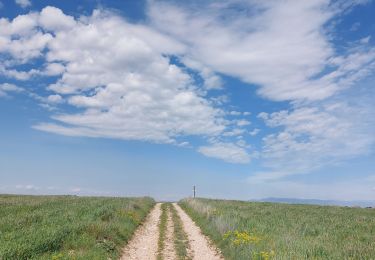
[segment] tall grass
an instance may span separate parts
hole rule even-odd
[[[205,234],[211,237],[221,250],[227,259],[366,259],[375,259],[375,209],[350,208],[329,206],[295,205],[268,203],[232,201],[201,199],[187,199],[181,201],[180,204],[199,226]]]
[[[115,259],[119,257],[122,247],[129,239],[137,227],[143,220],[155,202],[150,198],[113,198],[62,196],[22,196],[0,195],[0,260],[17,259],[17,260],[28,259]]]

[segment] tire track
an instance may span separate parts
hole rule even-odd
[[[193,260],[222,260],[224,259],[220,252],[213,244],[209,239],[209,238],[202,234],[200,229],[186,213],[182,210],[180,206],[175,203],[172,204],[176,209],[178,214],[182,221],[184,230],[188,237],[190,245]]]
[[[156,259],[158,247],[159,230],[158,225],[161,213],[160,205],[162,204],[158,203],[151,212],[142,226],[138,228],[133,237],[125,247],[123,250],[123,254],[120,260],[152,260]]]

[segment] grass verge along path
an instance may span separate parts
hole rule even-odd
[[[120,255],[122,247],[130,238],[138,226],[142,223],[149,211],[155,203],[152,198],[114,198],[92,197],[62,196],[28,196],[0,195],[0,259],[15,259],[19,260],[28,259],[56,259],[117,259]]]
[[[374,259],[375,253],[375,209],[352,208],[331,206],[297,205],[269,203],[234,201],[199,199],[185,199],[179,203],[182,207],[202,230],[207,235],[212,239],[221,250],[226,259],[360,259]]]
[[[180,206],[175,203],[173,205],[180,219],[181,219],[182,227],[185,232],[187,236],[188,242],[190,246],[189,249],[191,258],[195,260],[195,259],[199,260],[203,259],[218,260],[222,260],[224,259],[216,246],[211,242],[209,238],[203,235],[200,229],[186,213],[182,210]]]
[[[129,242],[125,247],[122,255],[121,260],[135,260],[152,259],[156,259],[158,255],[158,247],[159,229],[159,225],[161,213],[161,204],[157,203],[148,216],[144,223],[138,228]]]

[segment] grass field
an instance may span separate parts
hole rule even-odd
[[[115,198],[60,196],[22,196],[0,195],[0,260],[14,259],[18,260],[27,259],[118,259],[122,246],[127,242],[137,227],[143,220],[155,202],[150,198]]]
[[[297,205],[251,202],[198,199],[181,200],[180,204],[200,227],[205,234],[212,238],[227,259],[364,259],[375,259],[375,209],[364,209],[327,206]]]

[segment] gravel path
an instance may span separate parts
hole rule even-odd
[[[136,232],[131,240],[123,250],[123,255],[120,260],[152,260],[156,259],[158,247],[158,242],[159,234],[158,225],[161,213],[160,204],[158,202],[147,218],[145,222]]]
[[[172,204],[176,209],[183,223],[184,230],[188,236],[189,241],[192,252],[193,260],[222,260],[224,259],[221,255],[218,249],[214,247],[212,242],[208,238],[202,234],[200,229],[184,211],[175,203]]]
[[[135,233],[133,237],[123,250],[123,254],[120,260],[153,260],[157,259],[159,231],[158,225],[160,220],[161,210],[161,203],[158,203],[151,212],[144,223]],[[190,248],[190,252],[193,260],[222,260],[224,259],[217,248],[213,245],[207,237],[202,234],[200,229],[184,211],[175,203],[173,203],[173,207],[175,207],[179,216],[181,219],[183,224],[183,228],[188,237]],[[177,258],[174,246],[173,222],[171,218],[171,211],[168,212],[167,230],[164,250],[163,251],[163,259],[168,260],[173,260]]]

